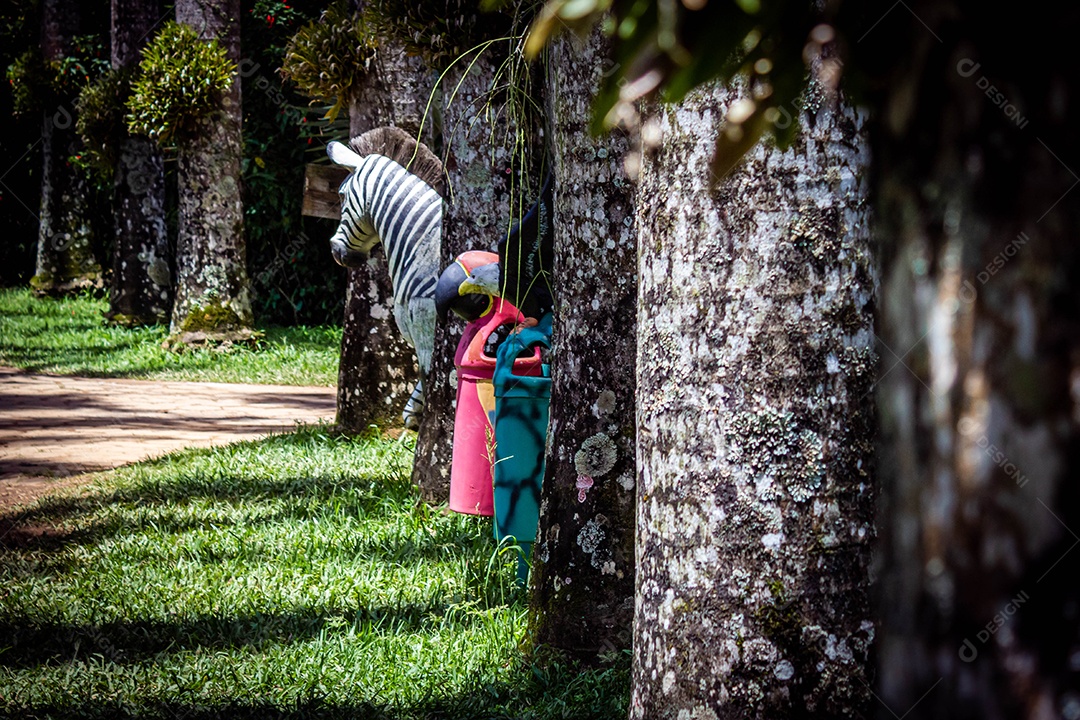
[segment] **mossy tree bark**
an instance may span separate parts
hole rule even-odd
[[[710,191],[708,170],[718,119],[739,94],[715,85],[694,91],[682,104],[657,110],[648,121],[663,140],[654,152],[646,151],[638,191],[639,261],[637,585],[631,718],[865,717],[870,701],[868,653],[873,636],[868,573],[874,526],[873,308],[877,277],[871,254],[866,179],[869,157],[863,133],[864,115],[842,105],[834,109],[812,86],[794,145],[786,151],[760,144],[716,191]]]
[[[243,212],[240,189],[242,148],[240,78],[236,77],[228,91],[223,95],[219,111],[199,121],[197,131],[178,142],[178,182],[179,208],[176,268],[176,291],[170,331],[179,343],[225,340],[244,340],[251,337],[253,323],[243,227]],[[176,5],[176,20],[194,28],[202,40],[217,39],[235,64],[240,61],[239,0],[180,0]]]
[[[414,350],[404,341],[394,319],[391,279],[385,255],[380,246],[372,254],[364,267],[349,270],[340,358],[336,423],[344,432],[361,433],[372,424],[399,425],[401,414],[419,375]],[[350,101],[350,135],[355,136],[377,127],[394,125],[414,135],[419,131],[425,105],[435,79],[418,58],[408,56],[392,41],[382,40],[376,57],[363,82]]]
[[[144,136],[125,134],[119,147],[114,188],[114,236],[115,244],[108,316],[112,322],[125,325],[136,325],[165,322],[170,315],[172,288],[169,246],[165,221],[165,183],[162,153],[150,139]],[[161,4],[156,0],[111,0],[112,66],[114,70],[129,70],[138,64],[141,50],[151,37],[156,23],[160,20]]]
[[[68,160],[81,152],[82,144],[74,125],[75,97],[57,97],[57,106],[46,108],[42,142],[43,164],[36,271],[30,285],[40,294],[58,294],[86,288],[102,286],[101,268],[94,254],[90,204],[90,186],[83,172]],[[44,0],[41,7],[42,19],[42,50],[45,63],[56,63],[71,54],[73,37],[78,33],[79,15],[77,4],[71,0]]]
[[[534,557],[530,616],[533,642],[593,662],[601,654],[630,648],[634,584],[636,277],[637,265],[633,188],[622,167],[628,142],[621,133],[592,138],[587,128],[608,48],[596,32],[588,41],[561,39],[549,50],[549,125],[555,154],[553,351],[551,417],[539,532]]]
[[[1076,189],[1080,145],[1075,130],[1080,120],[1076,102],[1080,70],[1067,54],[1068,23],[1042,27],[1036,15],[986,19],[976,4],[914,3],[918,19],[895,28],[882,52],[903,54],[883,103],[888,109],[872,132],[879,216],[886,237],[882,281],[882,371],[879,398],[884,443],[880,603],[879,696],[891,711],[927,718],[1080,718],[1078,613],[1080,609],[1080,499],[1076,480],[1080,473],[1080,254]],[[1028,43],[1000,45],[1006,34]],[[918,95],[898,92],[904,83]]]

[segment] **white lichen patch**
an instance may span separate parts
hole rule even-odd
[[[589,555],[594,554],[605,536],[604,531],[595,520],[589,520],[582,528],[577,537],[577,543],[581,548],[584,553]]]
[[[762,543],[767,550],[777,551],[783,543],[784,539],[783,533],[772,533],[762,536]]]
[[[791,679],[794,675],[794,666],[787,660],[782,660],[774,666],[773,673],[778,680],[785,681]]]

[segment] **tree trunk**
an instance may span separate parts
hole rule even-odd
[[[642,135],[663,137],[654,154],[646,151],[638,192],[639,260],[637,597],[631,718],[863,717],[870,699],[868,653],[875,629],[870,613],[868,568],[874,528],[873,302],[877,278],[869,243],[864,116],[844,106],[835,108],[811,86],[799,134],[789,150],[759,144],[715,192],[709,189],[708,165],[722,112],[739,94],[713,84],[693,92],[684,103],[655,112]]]
[[[498,110],[504,95],[491,92],[498,67],[505,57],[503,44],[490,45],[472,65],[473,54],[465,57],[447,70],[441,81],[443,105],[441,109],[445,167],[448,177],[447,203],[444,207],[441,267],[445,267],[466,250],[496,250],[497,241],[509,230],[510,221],[520,216],[536,196],[539,180],[528,175],[533,163],[531,136],[519,147],[514,133],[520,126]],[[452,359],[465,324],[452,315],[449,322],[437,325],[431,375],[428,379],[425,419],[418,435],[413,477],[425,498],[436,503],[448,499],[456,393],[456,373]]]
[[[251,337],[252,316],[249,278],[247,272],[240,185],[242,148],[240,79],[236,77],[232,85],[222,98],[220,110],[199,122],[199,129],[192,137],[184,138],[178,145],[178,182],[179,204],[176,295],[172,313],[171,333],[181,343],[219,340],[245,340]],[[176,7],[176,21],[192,26],[203,40],[217,39],[226,49],[230,60],[237,64],[240,59],[239,0],[181,0]]]
[[[37,293],[58,294],[86,288],[102,286],[101,268],[94,255],[90,203],[90,188],[84,173],[69,162],[69,158],[79,154],[82,146],[74,124],[74,97],[60,97],[58,107],[45,117],[42,141],[43,165],[36,272],[30,283]],[[79,15],[76,4],[70,0],[45,0],[42,4],[42,51],[46,63],[57,63],[71,53],[73,36],[78,32]]]
[[[882,378],[879,394],[883,440],[884,529],[880,556],[880,718],[911,711],[913,718],[1080,718],[1080,637],[1077,633],[1080,515],[1076,480],[1080,473],[1080,303],[1076,161],[1080,154],[1075,97],[1079,71],[1063,46],[1073,26],[1066,21],[1036,33],[1037,13],[982,24],[981,8],[972,4],[915,3],[918,19],[906,29],[926,55],[904,64],[903,78],[920,92],[907,103],[894,92],[874,133],[879,216],[887,237],[882,286]],[[1000,46],[1003,35],[1029,38],[1027,46]],[[944,40],[934,41],[918,23],[925,22]],[[1030,82],[1048,67],[1046,82]]]
[[[418,379],[418,368],[413,349],[404,341],[393,317],[392,286],[385,254],[378,248],[365,267],[349,270],[339,371],[336,424],[345,432],[362,433],[371,424],[400,425],[402,410]],[[350,135],[356,136],[377,127],[395,125],[414,135],[419,131],[424,109],[433,79],[418,58],[408,56],[392,42],[382,40],[377,58],[364,83],[350,102]]]
[[[541,500],[542,510],[532,573],[531,624],[534,643],[559,649],[585,660],[595,660],[598,654],[630,648],[634,584],[636,276],[637,264],[633,188],[622,167],[628,142],[621,133],[592,138],[587,128],[608,48],[597,31],[585,44],[575,38],[559,40],[550,51],[549,124],[555,154],[553,359],[549,441]]]
[[[112,322],[124,325],[135,325],[164,322],[169,318],[172,289],[169,246],[165,222],[165,183],[162,153],[147,137],[125,134],[119,149],[114,188],[114,227],[115,245],[108,317]],[[112,66],[114,70],[127,70],[139,64],[141,50],[151,37],[155,24],[160,18],[160,3],[156,0],[112,0],[111,26],[112,40]]]

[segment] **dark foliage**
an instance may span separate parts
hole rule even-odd
[[[282,81],[279,72],[289,38],[309,20],[318,16],[323,3],[304,1],[257,0],[245,3],[241,27],[243,58],[239,67],[242,84],[244,135],[243,182],[248,267],[253,283],[253,309],[259,321],[280,324],[340,324],[345,289],[346,273],[331,258],[328,239],[335,228],[332,222],[300,216],[305,163],[322,156],[321,149],[326,140],[317,139],[325,125],[317,121],[326,109],[307,109],[307,100]],[[319,150],[319,154],[305,152],[309,149]]]

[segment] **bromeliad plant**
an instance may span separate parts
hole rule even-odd
[[[374,34],[370,32],[364,14],[352,12],[343,2],[338,2],[323,12],[320,17],[300,29],[288,44],[281,72],[284,77],[291,80],[302,93],[312,98],[314,102],[324,102],[332,104],[325,117],[332,122],[347,105],[355,84],[363,78],[376,54],[377,42]]]
[[[83,89],[76,103],[76,129],[85,144],[87,164],[102,180],[110,181],[117,161],[117,149],[124,135],[126,104],[131,92],[131,71],[109,70]]]
[[[212,114],[218,107],[221,96],[228,90],[234,80],[237,68],[227,57],[225,49],[215,40],[205,41],[200,39],[194,29],[187,25],[171,22],[166,24],[144,51],[137,80],[133,84],[131,96],[128,101],[127,126],[132,133],[145,135],[164,145],[175,138],[193,133],[199,120]]]

